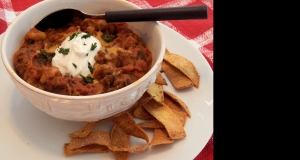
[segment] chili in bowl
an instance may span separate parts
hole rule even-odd
[[[156,77],[156,73],[160,71],[163,58],[165,51],[165,44],[163,34],[157,22],[136,22],[108,23],[104,20],[88,19],[83,19],[76,17],[65,27],[57,29],[50,28],[44,31],[39,31],[33,27],[42,18],[55,10],[70,7],[77,8],[86,12],[93,13],[102,12],[110,10],[141,9],[137,6],[127,1],[88,0],[83,2],[79,0],[63,1],[53,1],[42,1],[30,7],[20,14],[10,25],[3,36],[1,52],[3,63],[5,67],[16,87],[24,97],[28,99],[33,105],[42,111],[56,118],[74,121],[95,121],[112,116],[126,110],[132,106],[154,82]]]

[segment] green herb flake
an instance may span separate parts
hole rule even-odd
[[[85,41],[83,44],[84,45],[86,45]]]
[[[84,38],[85,39],[90,37],[92,35],[88,33],[87,33],[80,38]]]
[[[55,55],[55,53],[52,53],[48,55],[51,57],[52,59]]]
[[[87,57],[89,53],[86,53],[86,55]]]
[[[41,49],[40,52],[41,53],[43,58],[46,60],[50,59],[48,58],[53,58],[55,55],[55,53],[50,53],[50,54],[45,51]]]
[[[79,33],[77,32],[75,33],[74,33],[71,35],[69,40],[68,41],[72,40],[73,38],[78,36]]]
[[[89,61],[88,63],[88,67],[90,71],[91,74],[93,74],[93,68],[91,64],[90,63]]]
[[[69,48],[65,48],[67,49],[60,47],[62,48],[58,48],[58,52],[64,55],[68,55],[69,51]]]
[[[81,77],[88,83],[93,83],[93,79],[94,80],[92,77],[88,76],[84,77],[84,76],[80,74]]]
[[[72,63],[75,68],[77,68],[77,65],[73,63]]]
[[[104,41],[108,42],[112,42],[116,37],[116,35],[112,34],[104,34],[101,36]]]
[[[90,50],[92,51],[97,47],[97,43],[96,42],[92,44]]]

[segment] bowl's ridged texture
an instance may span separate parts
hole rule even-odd
[[[123,111],[128,109],[140,98],[150,85],[154,83],[156,77],[155,73],[145,81],[138,83],[143,83],[135,89],[131,91],[125,92],[123,94],[110,96],[104,99],[81,100],[81,99],[72,100],[46,96],[40,93],[34,91],[28,88],[17,81],[13,77],[12,79],[14,83],[17,87],[21,94],[29,100],[35,107],[44,112],[56,118],[74,121],[95,121],[106,118]]]

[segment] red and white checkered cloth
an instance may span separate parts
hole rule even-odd
[[[160,22],[173,29],[188,39],[203,55],[206,59],[210,65],[213,70],[213,0],[127,0],[143,8],[161,8],[170,7],[185,6],[202,5],[204,4],[208,6],[208,19],[199,21],[200,20],[189,20],[187,24],[186,21],[162,21]],[[15,17],[19,15],[22,11],[26,9],[30,6],[36,4],[42,0],[0,0],[0,34],[2,34]],[[194,160],[213,160],[213,151],[214,147],[213,143],[213,134],[210,139],[204,148]]]

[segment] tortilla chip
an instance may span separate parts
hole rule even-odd
[[[152,140],[149,145],[152,146],[158,145],[165,144],[173,143],[174,141],[174,139],[170,139],[170,138],[166,130],[167,129],[154,129],[154,132]]]
[[[133,116],[137,118],[145,120],[150,119],[154,119],[154,117],[146,110],[145,110],[143,106],[140,106],[133,111]]]
[[[200,78],[200,76],[193,63],[189,60],[183,56],[174,53],[166,52],[164,56],[164,60],[168,62],[172,65],[177,68],[190,79],[193,83],[195,87],[199,88]]]
[[[161,72],[157,72],[155,83],[156,83],[160,85],[168,85],[166,81],[163,77]]]
[[[141,107],[144,103],[148,102],[149,100],[153,98],[151,95],[146,92],[145,92],[140,99],[137,100],[137,102],[135,102],[131,108],[133,108],[128,112],[134,112],[137,108]]]
[[[69,143],[65,143],[64,146],[64,154],[67,156],[74,155],[72,154],[85,153],[97,153],[110,152],[110,149],[106,146],[99,145],[95,144],[85,146],[80,148],[74,149],[69,149],[69,145],[70,145]]]
[[[185,126],[186,119],[187,117],[187,113],[182,111],[171,110],[174,112],[174,113],[178,118],[183,126]]]
[[[111,135],[111,145],[116,147],[123,148],[130,148],[130,135],[129,135],[122,130],[121,128],[116,125],[115,124],[112,128]],[[128,160],[129,156],[129,152],[125,151],[113,151],[113,153],[116,159],[119,160]]]
[[[156,119],[152,120],[150,120],[138,123],[139,126],[143,128],[149,128],[147,129],[151,128],[149,129],[161,128],[165,128],[163,124]]]
[[[108,120],[104,119],[102,120],[101,120],[94,122],[90,122],[86,123],[86,125],[81,129],[80,130],[73,133],[69,134],[70,137],[77,138],[83,138],[87,136],[94,128],[96,126],[99,124],[103,123],[104,122]]]
[[[191,114],[187,105],[178,97],[172,93],[168,91],[164,91],[164,95],[167,95],[168,96],[178,103],[187,114],[189,118],[190,116],[191,118]]]
[[[149,138],[145,131],[137,125],[130,115],[127,113],[125,113],[119,116],[114,119],[113,120],[113,121],[116,125],[122,129],[123,129],[124,132],[128,134],[136,137],[145,139],[145,140]]]
[[[87,137],[81,138],[71,138],[70,142],[67,148],[72,150],[73,149],[77,149],[85,146],[92,145],[96,144],[97,145],[109,146],[111,143],[110,134],[104,131],[99,130],[97,131],[91,132]]]
[[[64,151],[65,155],[70,155],[78,153],[91,152],[110,152],[110,151],[108,147],[109,146],[111,145],[111,141],[110,136],[107,132],[98,130],[100,131],[91,132],[88,136],[87,136],[83,138],[71,138],[70,143],[66,143],[64,146]]]
[[[163,93],[163,85],[157,84],[158,83],[154,83],[147,89],[147,93],[149,93],[154,99],[155,100],[160,103],[163,102],[164,98]]]
[[[174,113],[168,106],[163,103],[161,104],[152,99],[146,103],[144,104],[144,108],[151,114],[159,121],[164,125],[171,139],[178,139],[186,137],[186,133],[180,121]]]
[[[170,53],[170,52],[166,47],[165,53]]]
[[[182,109],[181,105],[172,98],[164,91],[164,102],[170,109],[178,111],[182,111]]]
[[[114,157],[115,155],[116,160],[128,160],[129,158],[129,152],[125,151],[113,151]]]
[[[146,92],[142,95],[142,96],[137,102],[136,104],[135,102],[136,107],[134,108],[132,112],[133,112],[132,115],[137,118],[142,119],[154,119],[154,117],[143,108],[143,104],[144,104],[149,101],[149,100],[153,98],[151,95]]]
[[[164,72],[172,84],[176,89],[183,89],[191,87],[194,85],[192,81],[178,69],[170,64],[164,60],[163,60],[162,64],[162,68]]]
[[[134,136],[138,138],[144,139],[146,142],[146,144],[142,146],[140,146],[133,148],[126,148],[122,147],[110,146],[108,147],[113,151],[127,151],[131,153],[143,152],[144,151],[148,148],[150,142],[148,134],[139,126],[134,121],[129,113],[125,113],[121,115],[112,120],[112,121],[126,133],[130,135]]]

